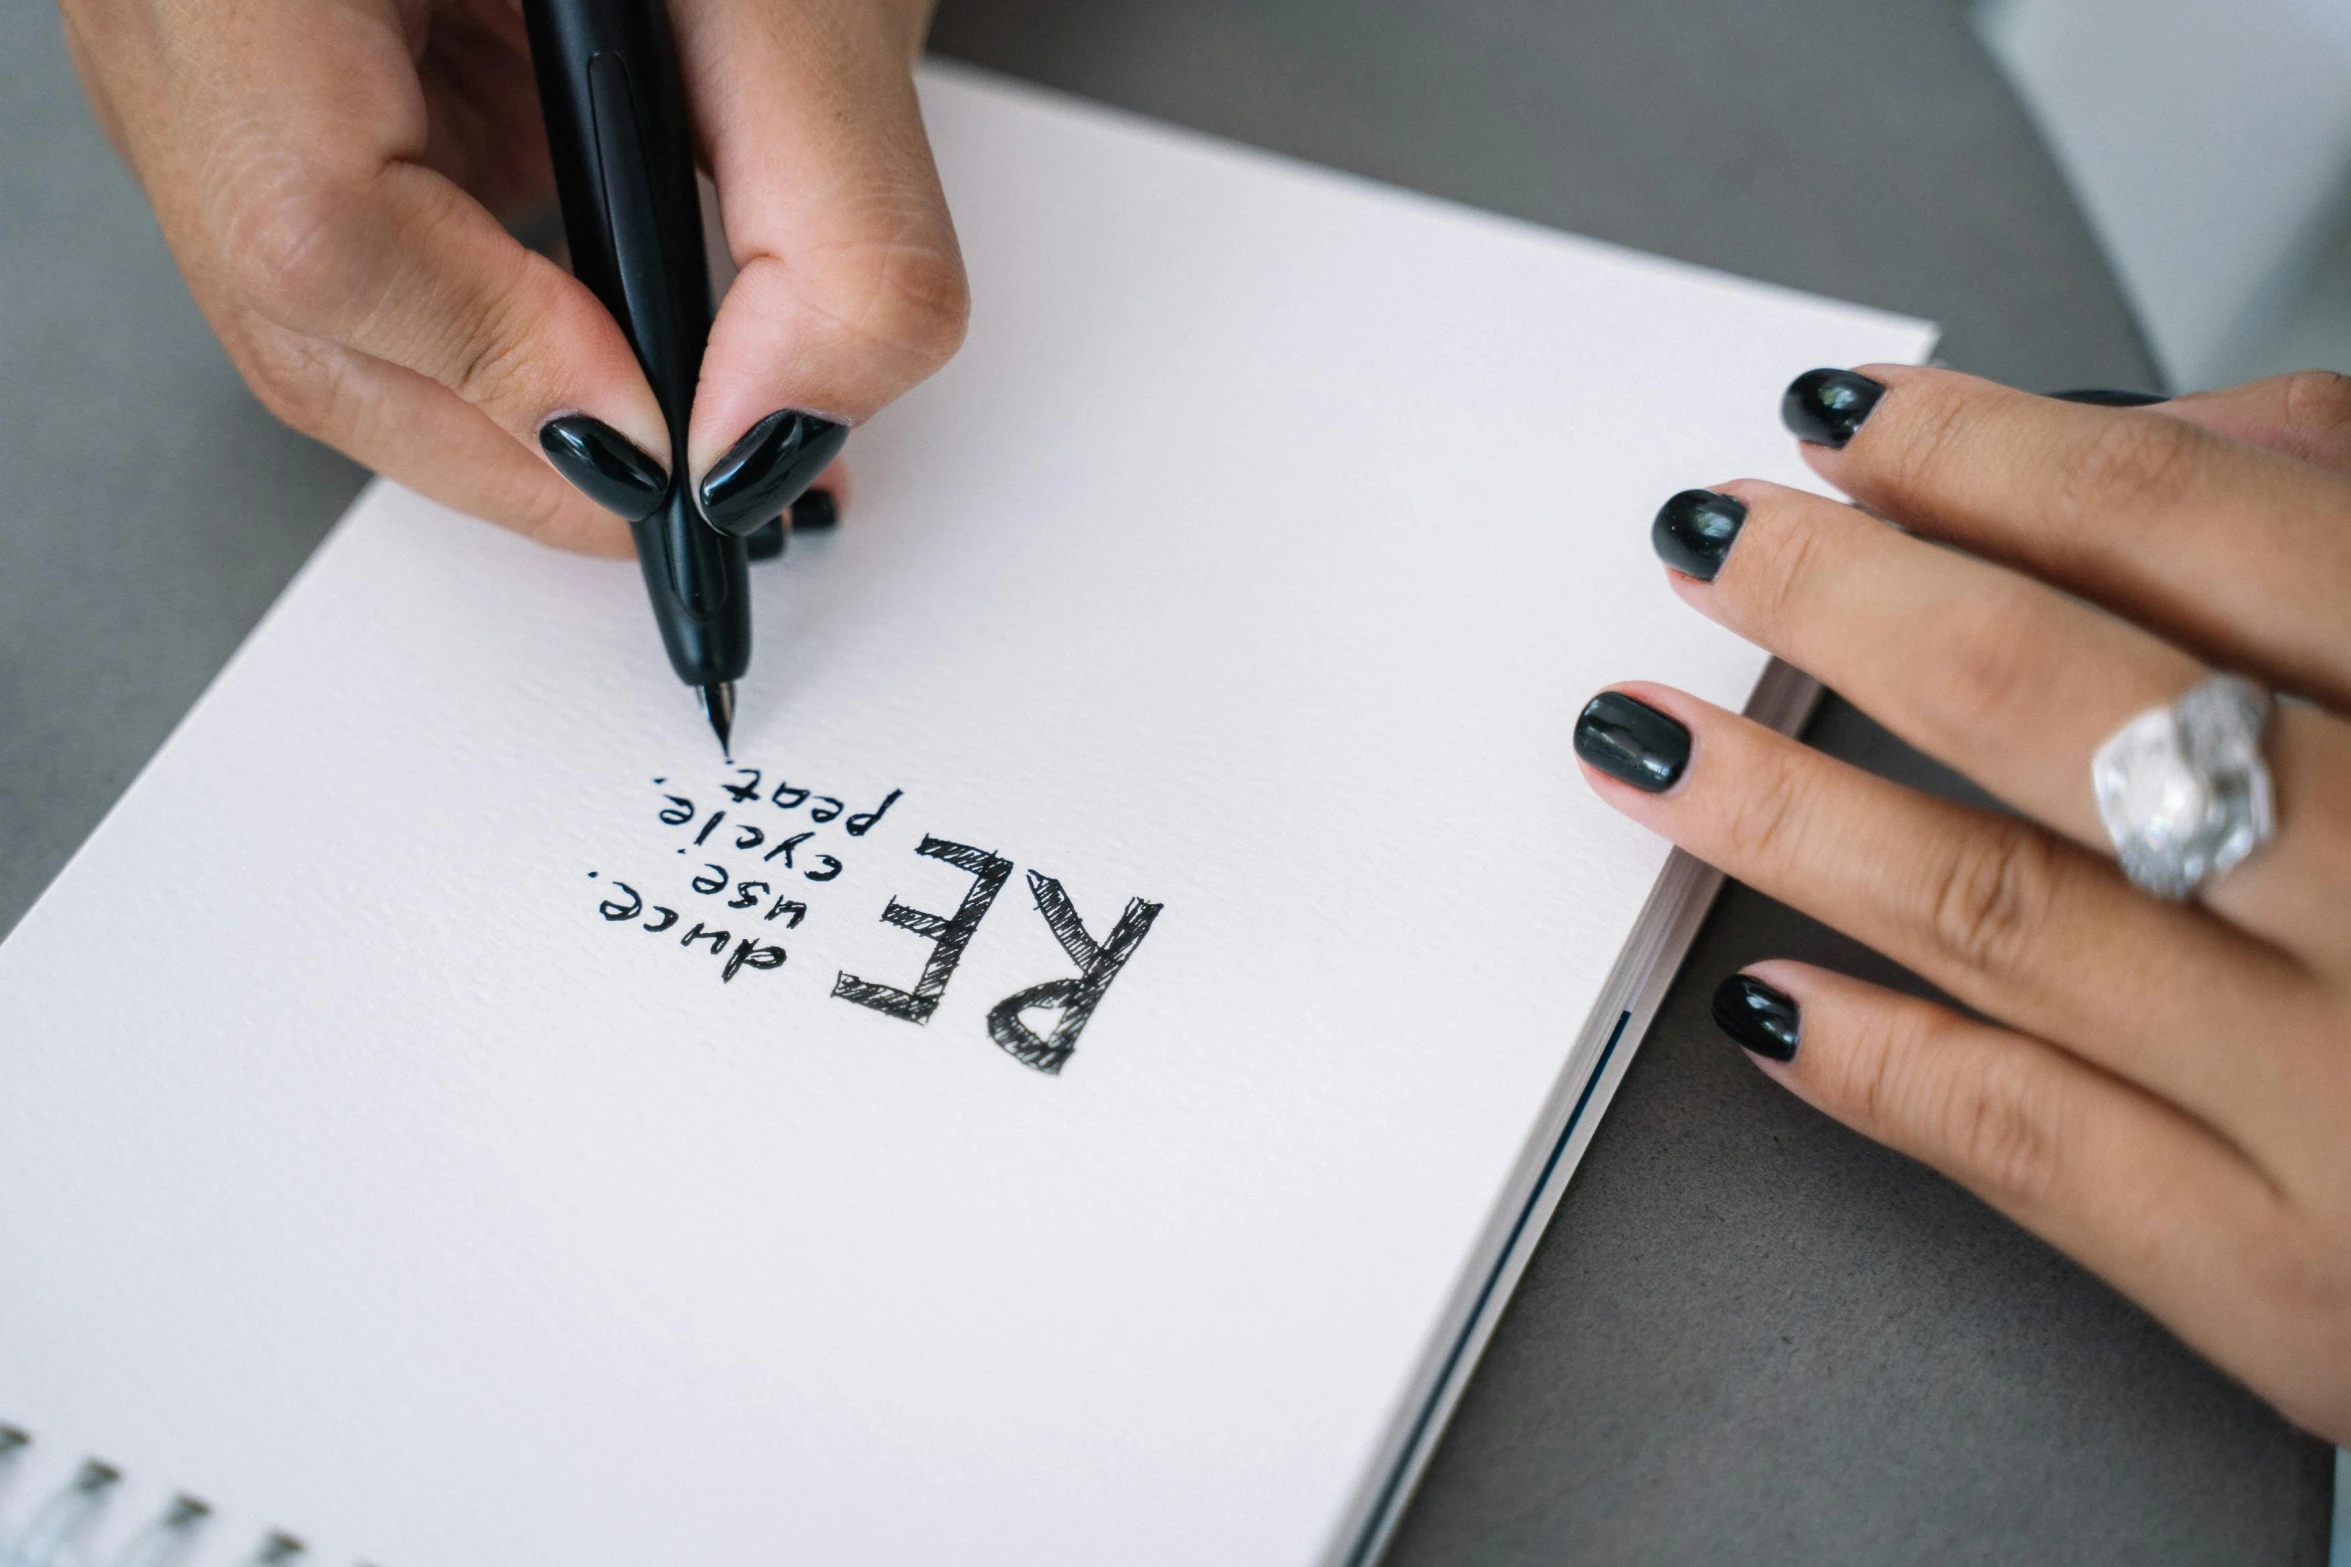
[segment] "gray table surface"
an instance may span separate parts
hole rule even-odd
[[[1934,1176],[1849,1134],[1769,1086],[1716,1037],[1704,1009],[1713,981],[1746,959],[1792,954],[1898,980],[1885,962],[1745,889],[1731,888],[1706,927],[1488,1353],[1391,1554],[1396,1564],[1824,1562],[2315,1563],[2324,1559],[2329,1457],[2083,1272]],[[1257,145],[1549,224],[1942,322],[1950,362],[2027,386],[2151,384],[2149,361],[2082,219],[1950,0],[945,0],[934,44],[956,57]],[[179,284],[137,192],[86,119],[49,9],[26,0],[0,9],[0,790],[0,931],[17,921],[208,681],[363,481],[353,465],[277,427],[241,387]],[[1836,753],[1945,790],[1959,787],[1833,700],[1810,736]]]

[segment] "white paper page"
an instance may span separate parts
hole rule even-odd
[[[1675,600],[1648,545],[1648,518],[1672,490],[1748,473],[1804,482],[1775,401],[1798,370],[1924,354],[1925,327],[1587,243],[937,69],[923,91],[976,299],[969,345],[944,373],[857,434],[848,522],[757,573],[759,645],[735,736],[750,800],[661,658],[634,567],[557,556],[381,484],[373,486],[0,955],[0,1418],[31,1429],[47,1468],[0,1497],[11,1523],[85,1451],[130,1475],[120,1526],[173,1487],[217,1504],[221,1559],[266,1521],[384,1567],[819,1562],[1306,1564],[1325,1551],[1667,849],[1595,801],[1572,762],[1573,714],[1602,682],[1638,674],[1740,705],[1764,660]],[[992,1041],[990,1008],[1078,969],[1041,916],[1030,873],[1056,878],[1096,943],[1136,898],[1160,910],[1055,1076]],[[911,989],[934,944],[881,918],[890,901],[951,916],[976,877],[917,849],[928,834],[1011,863],[927,1024],[834,996],[839,974]]]

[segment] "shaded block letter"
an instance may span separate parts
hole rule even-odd
[[[839,972],[832,995],[917,1024],[925,1024],[934,1012],[957,964],[1012,868],[1012,863],[990,852],[925,835],[916,854],[938,859],[972,875],[974,883],[951,918],[908,907],[892,898],[881,917],[883,922],[909,931],[935,944],[915,987],[910,992]]]
[[[1132,898],[1106,940],[1099,945],[1090,937],[1060,883],[1031,870],[1027,878],[1036,906],[1068,956],[1081,970],[1075,978],[1054,980],[1025,989],[999,1003],[988,1015],[989,1032],[998,1045],[1027,1066],[1056,1075],[1077,1046],[1078,1039],[1107,988],[1145,936],[1163,906]],[[1041,1037],[1022,1020],[1024,1011],[1050,1007],[1060,1010],[1050,1036]]]

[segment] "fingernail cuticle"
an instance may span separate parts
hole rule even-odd
[[[616,430],[589,415],[573,413],[550,418],[539,428],[539,442],[555,468],[571,483],[598,504],[632,522],[640,520],[656,508],[668,490],[668,475],[661,465]]]
[[[1748,515],[1748,507],[1735,497],[1708,490],[1692,489],[1673,495],[1657,513],[1652,526],[1652,547],[1668,567],[1703,581],[1712,581],[1723,565]]]
[[[1757,978],[1743,973],[1730,975],[1718,987],[1712,999],[1712,1013],[1719,1027],[1746,1051],[1782,1064],[1794,1060],[1800,1041],[1800,1008],[1792,997]]]
[[[733,535],[748,536],[795,502],[839,452],[849,434],[846,425],[787,408],[760,420],[707,472],[699,492],[703,514],[715,528]]]
[[[1887,390],[1883,384],[1852,371],[1824,368],[1808,371],[1796,378],[1785,391],[1781,407],[1782,423],[1802,441],[1841,449],[1857,434]]]
[[[1583,760],[1612,777],[1649,793],[1662,793],[1680,779],[1688,761],[1691,737],[1688,729],[1667,714],[1619,692],[1605,692],[1589,701],[1579,716],[1573,734],[1574,749]]]

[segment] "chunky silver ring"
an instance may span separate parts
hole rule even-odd
[[[2092,778],[2099,814],[2127,877],[2142,889],[2167,899],[2185,900],[2205,881],[2239,864],[2274,834],[2272,779],[2260,748],[2273,703],[2263,688],[2238,676],[2215,673],[2168,705],[2149,709],[2120,726],[2099,748],[2092,759]]]

